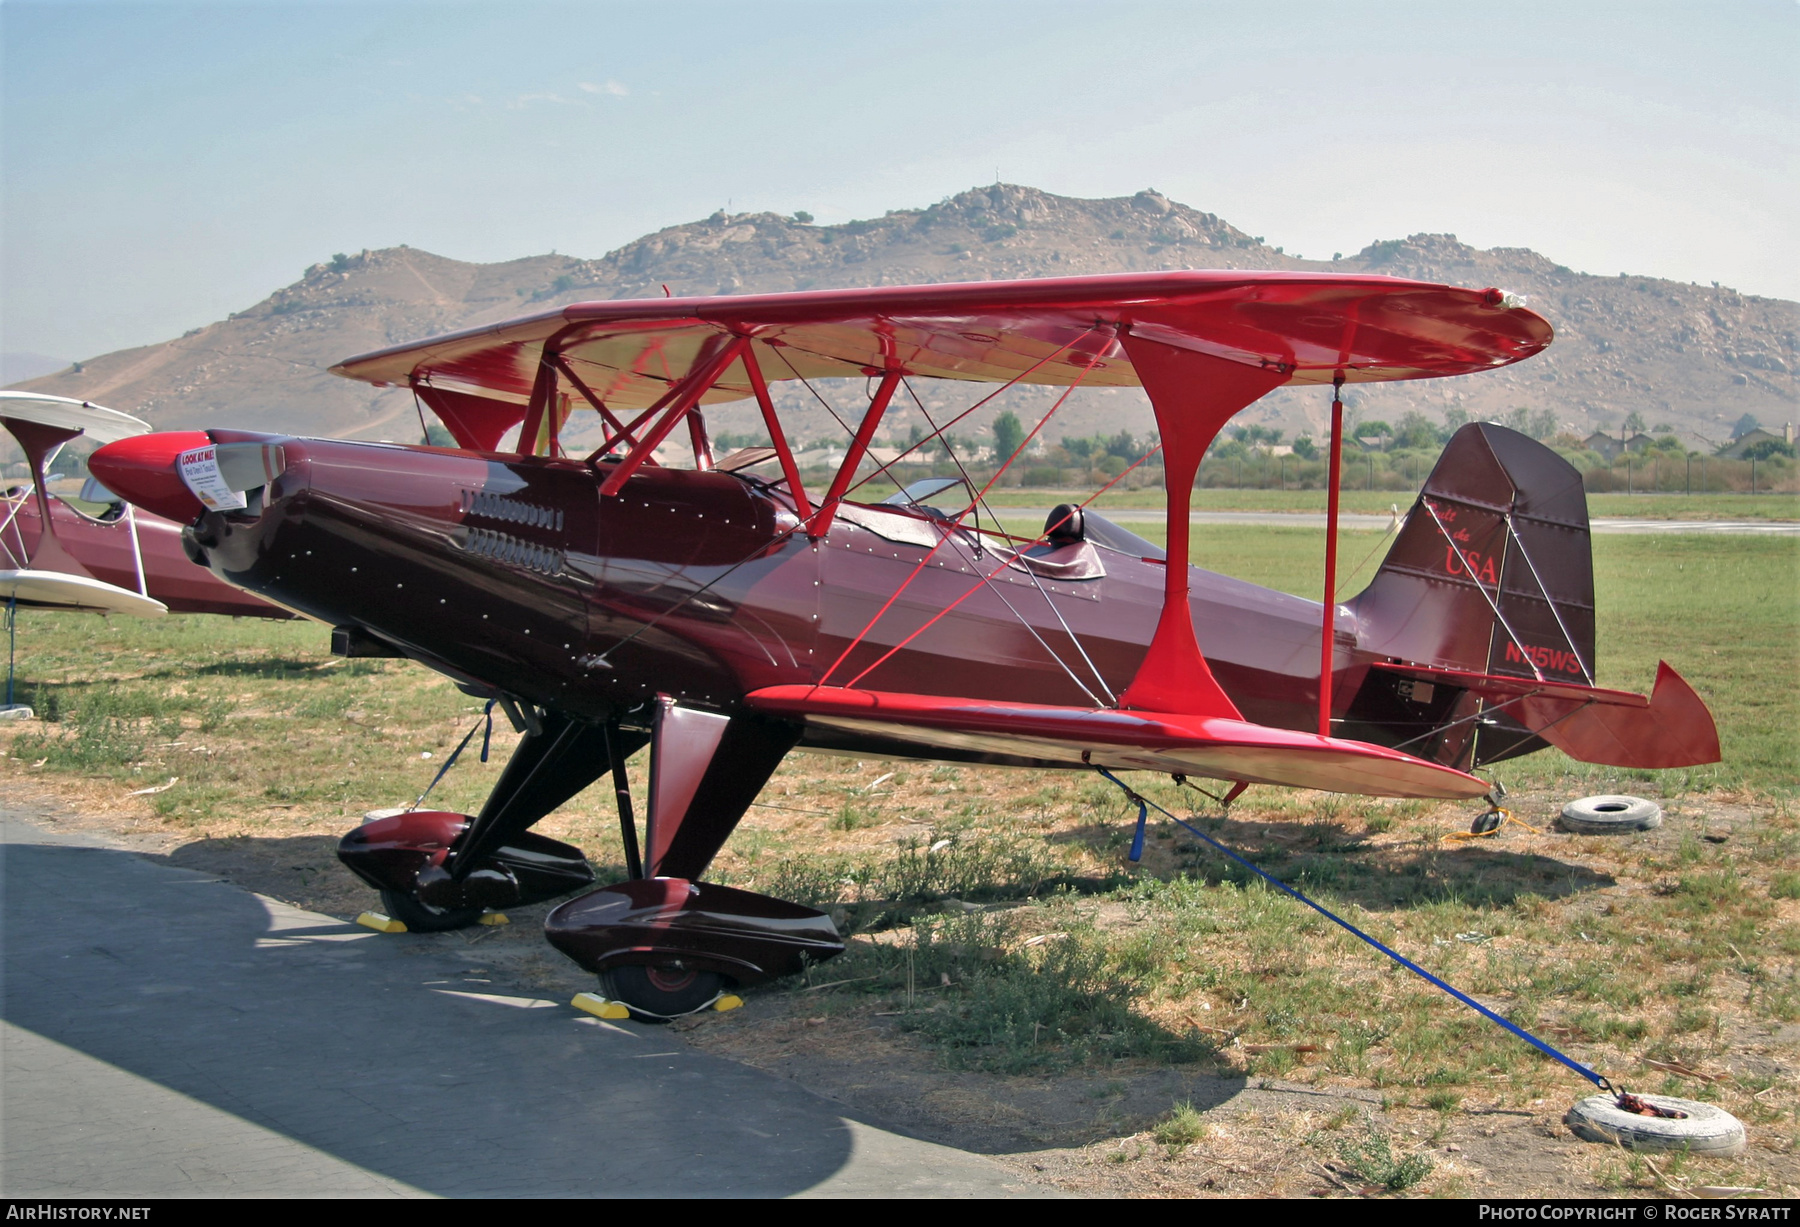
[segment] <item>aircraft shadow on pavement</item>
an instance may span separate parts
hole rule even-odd
[[[803,1191],[836,1173],[851,1158],[851,1127],[833,1106],[789,1082],[695,1051],[653,1028],[600,1026],[557,1003],[462,992],[467,952],[424,940],[399,942],[263,901],[228,884],[151,863],[131,853],[49,843],[11,843],[5,847],[5,1015],[7,1022],[382,1176],[445,1195],[778,1195]],[[7,1103],[8,1130],[31,1128],[31,1105],[12,1098]]]

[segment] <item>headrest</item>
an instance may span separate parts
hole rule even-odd
[[[1045,529],[1046,540],[1054,547],[1085,541],[1085,515],[1079,506],[1071,504],[1061,504],[1052,509],[1047,518]]]

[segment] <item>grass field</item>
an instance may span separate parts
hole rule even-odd
[[[1800,540],[1667,536],[1595,538],[1601,683],[1643,690],[1665,656],[1696,686],[1719,718],[1726,761],[1714,767],[1656,774],[1585,767],[1548,752],[1500,768],[1524,822],[1486,840],[1458,840],[1471,808],[1254,789],[1229,812],[1164,782],[1133,781],[1151,796],[1497,1009],[1633,1087],[1719,1100],[1745,1120],[1762,1147],[1739,1163],[1694,1161],[1695,1179],[1795,1190],[1795,1023],[1800,1021],[1800,824],[1795,771],[1800,758]],[[790,756],[709,876],[834,909],[855,937],[819,990],[788,983],[766,990],[848,1044],[884,1018],[946,1067],[996,1076],[1177,1067],[1254,1074],[1323,1087],[1367,1087],[1420,1112],[1517,1111],[1582,1089],[1564,1071],[1164,823],[1155,823],[1142,864],[1125,861],[1130,811],[1115,790],[1091,776]],[[17,631],[22,689],[45,719],[0,727],[0,776],[207,846],[238,848],[271,866],[255,887],[343,915],[371,898],[331,861],[330,844],[368,808],[411,801],[476,719],[479,705],[415,665],[329,658],[321,626],[175,617],[153,622],[22,613]],[[1312,596],[1321,573],[1317,532],[1211,525],[1196,533],[1195,560],[1262,584]],[[1661,798],[1669,814],[1662,830],[1612,840],[1551,831],[1556,806],[1570,797],[1616,790]],[[592,789],[543,825],[587,849],[603,875],[621,876],[610,798]],[[487,765],[469,752],[434,794],[434,805],[474,811],[515,739],[502,724]],[[1592,1177],[1619,1189],[1649,1178],[1640,1164],[1597,1153]],[[1178,1145],[1192,1123],[1175,1111],[1143,1154]],[[1341,557],[1352,567],[1381,535],[1346,533]],[[1299,1140],[1326,1153],[1343,1147],[1327,1121]],[[1420,1189],[1469,1191],[1426,1167]],[[1420,1146],[1396,1134],[1393,1170]]]
[[[1676,494],[1632,495],[1621,494],[1589,494],[1590,516],[1600,517],[1664,519],[1800,521],[1800,497],[1790,494],[1751,495],[1718,493],[1687,496]],[[1324,490],[1237,489],[1208,488],[1194,491],[1192,506],[1195,511],[1325,512],[1327,506]],[[1069,489],[1001,488],[990,492],[986,499],[993,507],[1048,507],[1064,501],[1079,502],[1092,492]],[[1344,513],[1385,514],[1394,506],[1406,512],[1417,492],[1345,489],[1339,503]],[[1162,509],[1165,497],[1160,487],[1116,490],[1100,496],[1092,505],[1101,510],[1109,508]]]

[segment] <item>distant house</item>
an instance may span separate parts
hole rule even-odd
[[[1795,427],[1793,423],[1786,423],[1779,434],[1759,427],[1739,436],[1735,441],[1719,452],[1720,457],[1731,459],[1742,459],[1746,451],[1760,443],[1777,442],[1792,446],[1795,441]]]
[[[1610,461],[1615,459],[1626,451],[1643,452],[1656,442],[1654,436],[1640,432],[1624,439],[1614,437],[1602,432],[1594,432],[1583,441],[1583,446]]]
[[[1367,452],[1386,452],[1393,442],[1393,436],[1386,434],[1356,436],[1356,442]]]
[[[1597,431],[1583,440],[1583,446],[1588,450],[1596,453],[1610,461],[1623,451],[1624,443],[1604,432]]]

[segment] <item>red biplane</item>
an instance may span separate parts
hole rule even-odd
[[[32,482],[0,490],[0,600],[5,602],[5,630],[8,641],[8,672],[0,717],[32,717],[32,708],[14,702],[13,644],[18,607],[157,617],[171,610],[287,617],[293,616],[194,567],[182,548],[181,526],[154,514],[141,515],[90,479],[74,502],[49,492],[48,465],[65,444],[80,437],[103,443],[150,432],[150,426],[139,419],[83,401],[14,391],[0,391],[0,427],[10,433],[24,452]]]
[[[182,546],[181,525],[154,514],[140,514],[92,479],[73,502],[50,492],[47,467],[61,448],[80,437],[102,444],[151,432],[148,422],[81,400],[0,390],[0,424],[24,450],[31,484],[7,487],[0,496],[0,597],[28,606],[153,615],[171,611],[285,618],[294,616],[195,567]]]
[[[145,436],[108,445],[90,463],[111,490],[188,526],[189,547],[223,580],[330,623],[339,652],[412,657],[501,705],[525,736],[479,815],[409,811],[349,833],[339,854],[410,928],[472,924],[483,909],[551,898],[593,881],[581,851],[530,832],[531,825],[610,770],[630,877],[560,905],[547,919],[548,936],[640,1016],[668,1017],[842,949],[829,919],[812,909],[697,880],[789,750],[1084,770],[1130,770],[1373,795],[1467,799],[1490,793],[1481,765],[1551,744],[1582,760],[1661,768],[1716,760],[1718,742],[1706,707],[1666,665],[1650,698],[1597,688],[1587,513],[1579,474],[1548,449],[1496,425],[1470,425],[1454,436],[1370,587],[1346,603],[1333,600],[1341,407],[1335,402],[1325,600],[1311,603],[1189,566],[1189,495],[1206,448],[1229,418],[1275,388],[1472,374],[1529,358],[1550,343],[1551,327],[1510,295],[1379,277],[1291,273],[1176,272],[1012,282],[585,304],[365,355],[334,368],[347,377],[412,389],[455,435],[459,449],[327,441],[219,430]],[[975,385],[1142,386],[1156,414],[1167,494],[1166,551],[1081,506],[1059,506],[1037,536],[1005,535],[975,520],[986,490],[962,479],[918,483],[878,502],[857,499],[878,429],[924,378]],[[823,486],[805,487],[769,385],[832,377],[863,379],[868,401],[847,425],[847,454]],[[714,458],[700,408],[745,399],[759,406],[769,446]],[[647,742],[652,758],[642,847],[622,762]],[[605,441],[586,456],[564,454],[571,413],[598,414]],[[682,431],[692,464],[665,463]],[[941,446],[951,417],[917,446]]]

